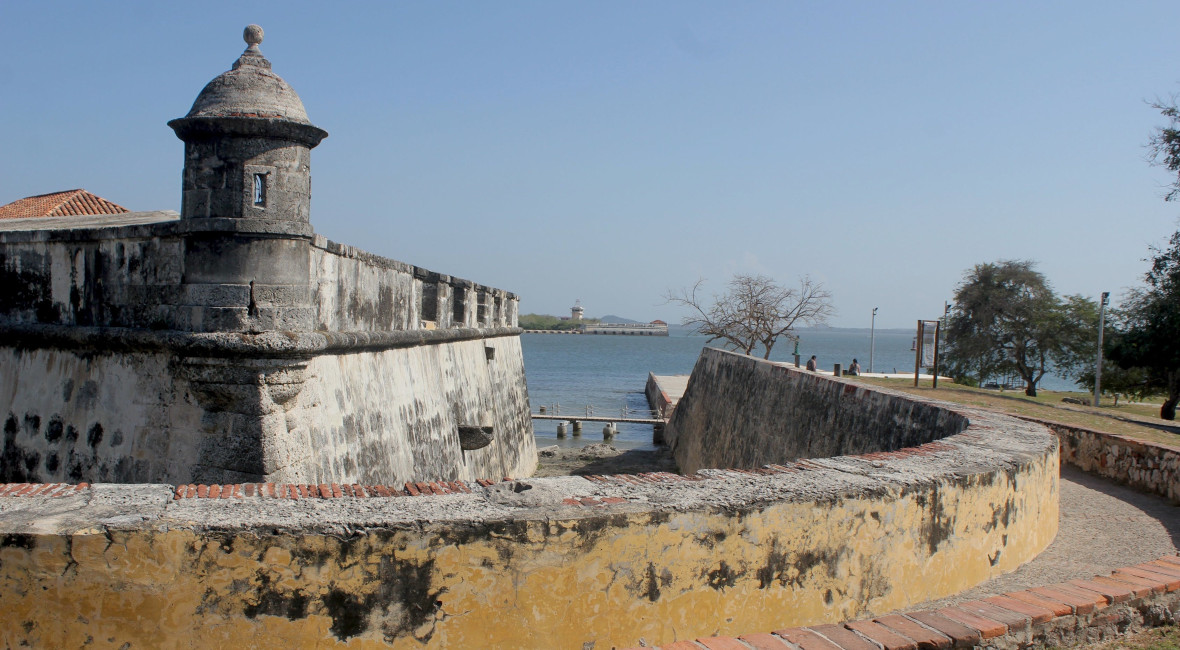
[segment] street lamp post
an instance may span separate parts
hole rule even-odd
[[[948,340],[949,340],[949,334],[947,331],[949,324],[949,311],[954,305],[948,301],[944,301],[944,313],[941,324],[941,335],[943,339],[940,343],[940,346]]]
[[[1100,385],[1103,360],[1103,341],[1104,319],[1104,310],[1109,300],[1109,292],[1102,292],[1100,302],[1099,319],[1097,360],[1095,374],[1095,379],[1093,401],[1093,406],[1097,407],[1100,406],[1100,396],[1101,390]]]
[[[879,308],[875,307],[872,310],[871,332],[870,345],[870,359],[869,372],[873,373],[873,366],[875,347],[875,317]]]

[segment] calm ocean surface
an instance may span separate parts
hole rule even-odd
[[[659,375],[689,374],[707,339],[675,330],[667,337],[584,335],[522,334],[522,347],[531,408],[534,413],[543,405],[551,413],[558,409],[561,414],[585,414],[588,406],[595,416],[622,415],[625,409],[634,412],[631,417],[648,417],[644,387],[649,371]],[[846,368],[856,357],[866,373],[869,369],[870,333],[868,329],[801,330],[799,350],[804,361],[815,353],[822,369],[831,370],[834,363],[840,363]],[[874,372],[913,372],[914,355],[911,349],[914,333],[910,330],[876,330]],[[572,447],[602,441],[602,423],[585,423],[581,438],[556,439],[557,421],[534,420],[537,446],[559,445]],[[651,426],[619,423],[619,434],[612,443],[619,448],[651,448]],[[1046,390],[1072,390],[1072,382],[1047,375],[1038,386]],[[771,356],[772,361],[792,360],[793,345],[781,344]]]

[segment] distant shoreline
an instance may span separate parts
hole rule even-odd
[[[820,328],[797,328],[796,332],[845,332],[870,334],[873,330],[866,328],[822,327]],[[524,329],[522,333],[531,334],[584,334],[580,329],[558,329]],[[898,328],[877,328],[874,332],[897,334],[905,333],[909,334],[915,332],[916,329]],[[679,333],[688,332],[691,337],[692,329],[681,325],[669,325],[668,329]]]

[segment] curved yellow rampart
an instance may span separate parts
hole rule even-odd
[[[78,647],[90,640],[107,647],[249,647],[542,648],[605,648],[859,618],[960,591],[1031,559],[1052,541],[1058,525],[1058,448],[1056,438],[1039,425],[952,405],[934,404],[968,421],[962,432],[909,449],[784,463],[759,470],[704,470],[692,476],[568,477],[511,481],[429,496],[392,496],[375,486],[320,486],[313,492],[271,491],[265,486],[229,486],[229,496],[162,485],[97,485],[70,489],[0,486],[0,639],[7,646]]]

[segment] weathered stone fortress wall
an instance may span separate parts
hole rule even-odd
[[[915,400],[905,395],[761,361],[755,358],[706,347],[695,366],[685,393],[678,403],[665,435],[680,468],[685,471],[716,467],[751,468],[803,458],[816,458],[894,450],[916,446],[957,433],[968,427],[968,419],[947,404]]]
[[[610,647],[854,619],[955,593],[1025,563],[1052,542],[1057,525],[1057,440],[1044,427],[982,411],[889,394],[915,403],[915,412],[945,408],[958,431],[915,447],[847,456],[788,461],[748,470],[704,470],[692,475],[565,477],[501,482],[389,485],[0,486],[0,582],[7,615],[0,624],[0,638],[8,645],[76,646],[90,636],[108,643],[155,646],[190,638],[198,645],[337,646],[368,642],[402,648],[497,647],[554,648]],[[744,358],[723,353],[714,360],[717,368],[745,365]],[[804,381],[799,389],[824,394],[827,386]]]
[[[5,422],[0,477],[20,481],[84,480],[125,482],[278,480],[283,481],[393,481],[530,475],[536,464],[516,321],[515,295],[366,253],[316,237],[310,249],[309,278],[317,332],[225,334],[188,332],[195,303],[267,307],[270,297],[251,292],[250,284],[194,285],[180,282],[185,266],[182,222],[161,215],[164,221],[144,225],[0,232],[0,413]],[[495,442],[484,449],[461,450],[456,427],[462,425],[492,425]]]
[[[312,302],[316,306],[317,329],[333,331],[389,331],[411,329],[436,329],[454,327],[517,327],[519,298],[513,294],[376,255],[316,236],[312,248]]]
[[[279,303],[309,303],[315,331],[364,331],[375,332],[456,327],[516,327],[518,298],[513,294],[376,255],[318,236],[293,239],[306,241],[307,273],[298,284],[306,295],[293,297],[262,292],[248,282],[209,284],[185,283],[188,226],[171,212],[133,213],[141,224],[104,227],[102,217],[17,220],[5,224],[0,233],[0,321],[9,324],[30,324],[137,328],[184,331],[208,331],[193,314],[195,308],[250,311],[252,302],[257,312]],[[257,332],[273,328],[270,322],[256,320],[227,329]]]
[[[87,223],[80,218],[41,219],[24,225],[29,229],[0,231],[0,319],[7,324],[26,323],[110,327],[150,327],[154,329],[180,329],[178,307],[194,301],[197,297],[185,295],[192,288],[183,284],[183,245],[175,213],[138,213],[146,224],[104,228],[91,219],[92,227],[63,228],[69,224]]]

